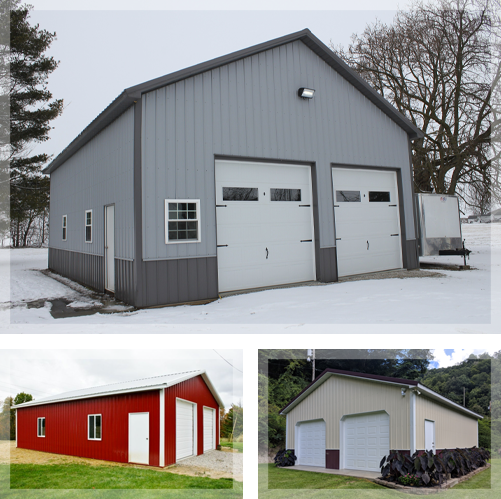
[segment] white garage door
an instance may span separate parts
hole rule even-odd
[[[402,263],[398,193],[396,172],[386,171],[333,168],[332,173],[338,271],[339,277],[378,271],[402,268]]]
[[[388,455],[390,446],[389,437],[389,414],[382,412],[365,415],[355,416],[351,416],[345,419],[343,423],[344,443],[344,468],[350,469],[380,472],[379,464],[383,456]]]
[[[217,247],[219,287],[220,292],[315,280],[313,217],[311,194],[311,172],[309,166],[220,161],[216,161]]]
[[[325,436],[325,421],[312,421],[310,422],[301,423],[298,427],[298,449],[296,449],[297,461],[295,462],[299,465],[317,466],[325,468],[326,449]]]
[[[194,455],[194,409],[195,405],[181,400],[176,400],[176,460],[178,460]]]
[[[204,447],[203,446],[204,452],[215,449],[215,443],[214,426],[215,428],[214,413],[215,413],[214,409],[204,407],[203,412],[203,429],[204,433],[203,437]]]

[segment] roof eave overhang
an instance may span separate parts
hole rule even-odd
[[[483,419],[483,416],[480,415],[452,401],[432,390],[421,384],[418,384],[416,388],[424,393],[427,397],[439,402],[443,404],[451,407],[460,412],[462,412],[472,417],[479,419]]]
[[[393,385],[408,388],[414,388],[417,386],[412,384],[402,382],[398,382],[388,381],[378,379],[368,378],[346,374],[327,372],[322,375],[313,383],[298,397],[281,410],[280,413],[281,415],[285,415],[289,412],[303,400],[311,393],[315,390],[329,378],[332,376],[348,377],[347,378]]]
[[[186,381],[197,376],[201,376],[220,407],[224,408],[224,404],[205,371],[197,371],[199,372],[192,373],[180,378],[176,378],[175,382],[169,383],[164,383],[134,388],[119,390],[111,390],[107,392],[97,393],[92,393],[84,395],[77,395],[70,397],[62,397],[59,399],[44,400],[29,402],[22,404],[10,406],[14,409],[59,403],[92,398],[99,398],[108,396],[147,391],[151,391],[163,389],[171,387]]]
[[[133,86],[126,89],[81,132],[42,172],[49,174],[53,172],[96,135],[139,99],[143,94],[199,74],[253,55],[297,40],[301,41],[354,86],[387,115],[408,134],[409,139],[413,140],[424,137],[424,133],[420,130],[379,94],[362,78],[321,41],[307,29],[300,31],[207,61],[179,71]]]

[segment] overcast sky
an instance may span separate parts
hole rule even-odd
[[[58,34],[48,53],[61,62],[59,68],[50,76],[49,87],[54,97],[64,99],[65,109],[61,117],[52,122],[51,140],[36,147],[34,151],[57,155],[113,100],[127,87],[263,42],[303,29],[308,27],[323,43],[348,46],[352,33],[361,33],[367,24],[378,19],[390,23],[398,5],[405,8],[407,1],[377,0],[373,2],[358,0],[349,1],[350,10],[338,10],[346,6],[346,2],[311,0],[307,4],[309,10],[292,10],[305,8],[305,1],[256,1],[252,2],[204,1],[123,1],[103,0],[95,1],[29,0],[34,6],[31,16],[31,23],[39,23],[40,27]]]
[[[204,350],[156,350],[13,350],[3,351],[0,355],[0,401],[21,392],[30,393],[36,399],[75,390],[100,386],[108,384],[194,370],[205,370],[228,410],[232,403],[243,404],[243,369],[242,350]],[[218,353],[228,361],[223,360]]]

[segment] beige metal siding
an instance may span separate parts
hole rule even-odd
[[[462,414],[423,396],[422,394],[416,397],[416,450],[423,450],[425,446],[424,425],[425,418],[435,422],[435,448],[440,449],[461,447],[460,448],[478,446],[478,430],[477,419]]]
[[[287,436],[288,448],[295,448],[295,432],[296,422],[323,418],[326,422],[326,449],[340,449],[340,421],[342,416],[384,410],[390,415],[390,449],[410,449],[410,412],[409,391],[404,398],[401,394],[401,387],[382,383],[339,376],[332,376],[321,385],[288,414]]]

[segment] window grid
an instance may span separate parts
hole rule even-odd
[[[166,220],[166,243],[177,243],[200,242],[200,200],[165,200]]]
[[[67,215],[63,215],[62,220],[62,240],[65,241],[67,240]]]
[[[92,210],[89,210],[85,211],[85,242],[88,243],[92,243],[92,224],[93,220],[92,219],[93,217]]]

